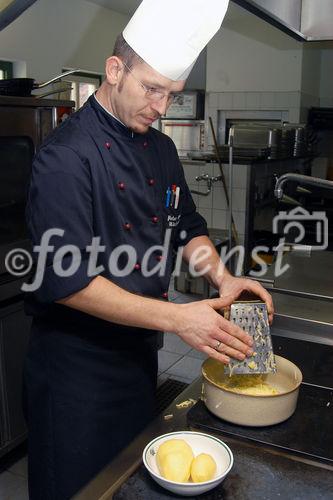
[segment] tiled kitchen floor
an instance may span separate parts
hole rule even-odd
[[[16,462],[16,463],[0,474],[0,496],[1,500],[28,500],[27,472],[27,457],[25,456]]]
[[[158,383],[160,384],[168,378],[179,380],[183,382],[190,383],[200,375],[201,364],[207,356],[194,350],[177,336],[175,334],[165,333],[164,338],[164,346],[159,352],[159,370]],[[28,500],[27,477],[27,457],[25,456],[11,466],[0,474],[0,500]],[[176,303],[191,302],[202,298],[198,296],[181,294],[173,289],[172,283],[169,292],[169,300]]]
[[[180,339],[177,335],[165,332],[164,337],[164,343],[163,348],[159,352],[159,383],[168,378],[179,380],[183,382],[190,383],[200,375],[202,362],[208,356],[193,349],[187,344]],[[196,295],[186,295],[174,290],[172,280],[169,291],[169,300],[175,303],[186,303],[201,299],[201,297]]]

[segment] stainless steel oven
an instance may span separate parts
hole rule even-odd
[[[181,158],[187,158],[188,154],[201,152],[205,150],[205,131],[204,110],[205,92],[200,90],[195,90],[181,92],[175,102],[170,105],[165,116],[161,120],[161,130],[173,140],[176,146],[178,153]]]
[[[25,218],[25,211],[27,188],[30,176],[31,165],[34,152],[34,145],[32,139],[26,136],[0,136],[0,275],[8,274],[5,264],[6,255],[15,248],[19,247],[29,251],[30,247],[26,229]]]
[[[21,280],[6,271],[5,258],[12,249],[17,248],[29,249],[29,242],[26,229],[25,216],[26,197],[30,174],[32,160],[36,150],[51,131],[67,116],[71,113],[74,105],[73,101],[65,101],[46,99],[38,99],[34,97],[14,97],[0,96],[0,301],[11,298],[17,294],[17,283]]]
[[[161,127],[162,132],[169,136],[175,144],[180,158],[187,158],[188,153],[201,152],[205,150],[205,121],[189,120],[162,120]]]

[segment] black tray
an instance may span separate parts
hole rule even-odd
[[[260,447],[249,447],[240,442],[230,445],[234,456],[234,464],[230,472],[222,483],[210,491],[198,496],[185,497],[194,500],[326,500],[332,500],[333,482],[333,472],[321,467],[316,467],[271,453]],[[184,499],[184,497],[171,493],[160,486],[152,479],[142,464],[121,486],[113,496],[113,500],[161,500]]]
[[[278,448],[308,458],[312,458],[328,464],[333,465],[333,390],[302,384],[300,388],[298,403],[295,413],[286,421],[273,426],[259,427],[248,427],[232,424],[218,418],[209,411],[201,400],[188,412],[188,426],[205,431],[228,435],[238,439],[252,441],[273,448]]]

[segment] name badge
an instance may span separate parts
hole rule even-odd
[[[167,222],[169,227],[175,227],[179,224],[181,216],[182,215],[168,215]]]

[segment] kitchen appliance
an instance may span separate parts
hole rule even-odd
[[[0,96],[0,103],[0,390],[1,394],[0,401],[0,456],[2,456],[26,439],[27,433],[22,407],[22,378],[24,361],[29,341],[31,320],[25,313],[21,285],[28,280],[27,269],[30,248],[25,219],[25,208],[32,161],[35,152],[47,135],[72,112],[75,102],[46,99],[38,99],[34,97],[20,97]],[[13,249],[21,249],[16,260],[18,273],[14,275],[6,269],[5,260]]]
[[[27,190],[32,160],[34,153],[34,145],[31,137],[21,136],[0,136],[0,275],[6,275],[8,272],[5,266],[5,259],[9,252],[19,247],[29,251],[30,245],[27,234],[25,219],[25,210]],[[24,272],[24,267],[20,270]]]
[[[200,90],[193,91],[185,91],[179,94],[175,102],[171,104],[167,111],[165,116],[160,121],[160,125],[161,131],[170,137],[174,141],[180,158],[188,158],[189,155],[202,153],[205,149],[205,133],[204,106],[205,92]]]
[[[33,97],[22,97],[0,96],[0,230],[0,299],[5,300],[20,294],[20,286],[23,279],[8,273],[5,264],[5,258],[12,249],[19,248],[26,250],[30,248],[26,233],[25,214],[26,195],[30,176],[30,170],[33,156],[36,150],[52,130],[68,116],[72,113],[74,105],[73,101],[66,101],[46,99],[37,99]]]
[[[177,149],[178,154],[180,158],[187,159],[193,152],[198,153],[204,151],[205,147],[205,121],[187,120],[161,120],[161,131],[170,137],[173,141]]]
[[[299,389],[302,379],[302,374],[298,367],[293,363],[282,357],[276,355],[277,373],[270,373],[264,377],[264,381],[279,391],[279,394],[254,396],[245,394],[239,394],[221,387],[221,383],[228,379],[229,375],[225,373],[224,366],[219,362],[211,358],[207,359],[202,366],[203,383],[202,398],[208,410],[218,417],[228,422],[244,426],[252,426],[256,427],[273,425],[282,422],[290,417],[294,412],[296,407]]]

